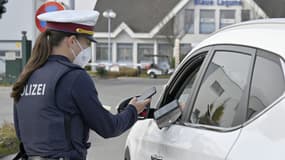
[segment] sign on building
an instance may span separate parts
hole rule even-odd
[[[212,5],[227,6],[238,6],[242,5],[242,1],[240,0],[196,0],[194,1],[195,5]]]

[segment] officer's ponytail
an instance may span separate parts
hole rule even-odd
[[[32,51],[31,56],[24,68],[15,84],[13,86],[11,96],[14,100],[16,103],[20,98],[20,96],[23,91],[24,87],[26,84],[29,78],[34,71],[40,67],[46,62],[48,58],[51,53],[52,49],[54,46],[58,46],[63,39],[64,37],[72,35],[69,33],[60,32],[56,31],[46,30],[46,31],[41,33],[37,39],[35,43],[34,47]]]

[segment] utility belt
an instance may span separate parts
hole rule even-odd
[[[65,158],[55,158],[57,159],[53,158],[45,158],[38,156],[30,156],[32,157],[28,157],[27,160],[68,160]]]
[[[27,156],[27,155],[25,151],[24,147],[22,143],[20,143],[19,147],[19,151],[17,155],[15,155],[17,156],[12,159],[15,160],[70,160],[66,158],[45,158],[38,156]]]
[[[45,158],[38,156],[32,156],[28,157],[22,157],[18,160],[67,160],[69,159],[63,158]]]

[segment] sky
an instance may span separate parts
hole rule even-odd
[[[75,2],[75,9],[85,9],[89,10],[90,9],[94,9],[95,5],[97,1],[98,0],[74,0]],[[66,4],[69,4],[70,0],[55,0],[58,2],[62,2]]]

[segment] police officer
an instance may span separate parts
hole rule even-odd
[[[98,97],[97,91],[92,80],[83,68],[89,62],[91,55],[90,43],[95,41],[93,37],[93,29],[100,13],[96,11],[87,11],[65,10],[46,13],[39,15],[39,19],[47,22],[47,30],[39,35],[36,41],[30,58],[13,87],[11,95],[15,102],[14,109],[14,119],[17,136],[22,143],[22,149],[24,149],[28,160],[53,159],[86,160],[87,149],[91,146],[88,142],[89,130],[93,130],[103,137],[106,138],[118,136],[128,129],[136,122],[138,113],[142,112],[145,106],[150,103],[150,99],[140,102],[133,98],[124,111],[116,115],[112,114],[103,108]]]

